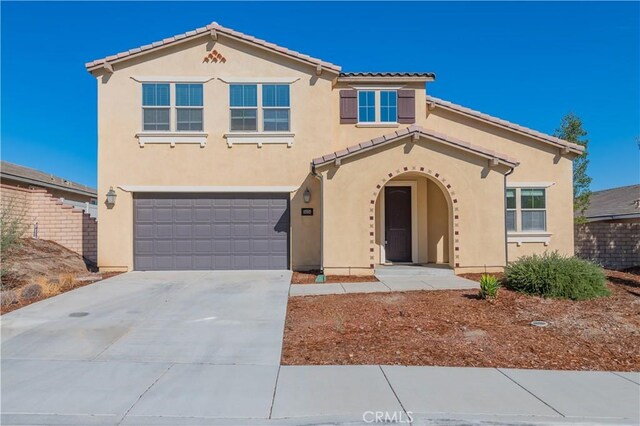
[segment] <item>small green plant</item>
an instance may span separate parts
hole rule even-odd
[[[479,297],[483,299],[492,298],[497,297],[498,290],[500,286],[498,279],[494,276],[486,274],[483,274],[480,280],[480,286]]]
[[[556,252],[550,253],[546,252],[542,255],[525,256],[508,265],[505,269],[505,276],[507,285],[514,290],[529,294],[557,298],[565,298],[575,300],[582,300],[605,296],[610,294],[606,284],[605,276],[601,267],[591,262],[574,257],[563,256]]]
[[[27,229],[25,222],[25,218],[26,212],[24,208],[20,208],[15,199],[7,197],[2,199],[2,203],[0,207],[0,250],[4,259],[7,252],[12,249],[18,247],[24,234]]]

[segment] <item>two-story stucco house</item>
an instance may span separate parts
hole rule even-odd
[[[380,263],[446,263],[457,272],[494,271],[522,255],[553,250],[573,255],[572,160],[583,151],[581,146],[427,95],[435,76],[431,73],[392,73],[342,72],[340,67],[212,23],[208,26],[85,64],[98,83],[98,191],[100,195],[98,264],[102,270],[260,269],[322,269],[327,274],[371,274]],[[115,202],[105,202],[109,189],[115,191]]]

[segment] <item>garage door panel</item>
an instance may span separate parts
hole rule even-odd
[[[134,236],[135,268],[141,270],[206,269],[288,269],[289,225],[289,215],[288,194],[164,194],[136,194],[134,201]]]

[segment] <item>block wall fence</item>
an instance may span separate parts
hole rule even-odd
[[[97,260],[97,221],[82,210],[64,204],[50,194],[44,189],[33,189],[23,188],[2,184],[0,184],[2,208],[10,208],[13,214],[24,215],[25,237],[35,237],[40,239],[53,241],[81,255],[87,260],[95,264]]]
[[[640,266],[640,223],[619,223],[593,222],[575,226],[575,254],[579,257],[597,262],[603,266],[612,269],[622,269],[636,266]]]

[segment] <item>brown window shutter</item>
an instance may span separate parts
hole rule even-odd
[[[398,123],[411,124],[415,123],[415,90],[397,90],[398,100]]]
[[[352,89],[345,90],[340,90],[340,124],[353,124],[357,123],[357,91]]]

